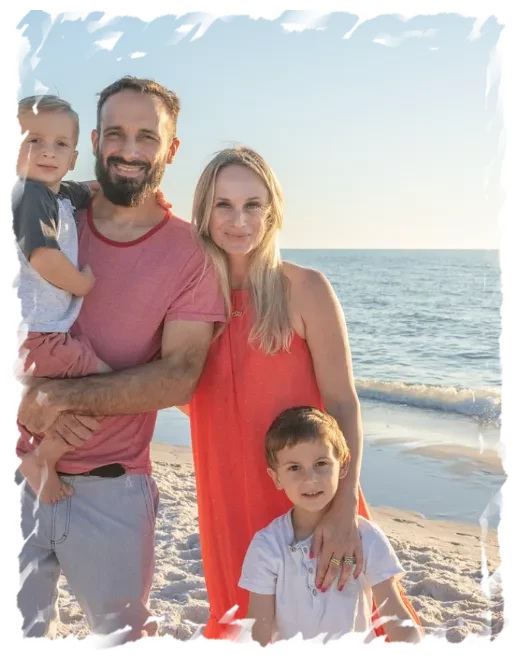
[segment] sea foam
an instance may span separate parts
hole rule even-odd
[[[501,394],[499,388],[458,388],[454,387],[410,384],[402,382],[391,382],[371,380],[357,380],[356,385],[357,391],[360,397],[421,408],[460,414],[476,418],[481,421],[499,424],[501,412]]]

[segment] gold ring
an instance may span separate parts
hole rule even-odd
[[[342,559],[342,563],[350,565],[355,565],[356,563],[355,558],[353,557],[343,557]]]
[[[337,557],[331,556],[333,557],[329,560],[329,564],[333,564],[338,566],[342,563],[341,560],[336,558]]]

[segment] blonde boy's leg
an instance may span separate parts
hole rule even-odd
[[[19,470],[28,483],[32,490],[44,504],[53,504],[71,495],[73,491],[71,487],[60,479],[55,468],[57,461],[71,449],[64,440],[50,436],[43,438],[40,444],[32,451],[26,454],[22,458]]]
[[[76,377],[96,373],[103,373],[112,371],[107,364],[98,359],[87,337],[72,337],[69,333],[57,332],[49,333],[29,332],[20,347],[19,366],[23,365],[23,371],[35,377],[57,378],[62,377]],[[39,446],[33,451],[28,453],[23,457],[20,470],[33,490],[45,504],[53,504],[71,495],[73,491],[71,487],[59,479],[55,466],[59,459],[71,449],[62,439],[44,437]]]

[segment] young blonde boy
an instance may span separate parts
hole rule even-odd
[[[111,369],[99,360],[89,342],[84,338],[70,336],[69,331],[79,313],[83,299],[93,288],[95,279],[89,266],[78,269],[78,240],[74,211],[88,206],[92,191],[87,184],[61,181],[66,173],[74,168],[77,156],[76,148],[79,134],[79,120],[69,103],[53,95],[26,97],[19,102],[18,117],[24,138],[20,148],[17,164],[18,181],[13,192],[13,226],[16,237],[20,264],[18,295],[21,300],[22,317],[20,357],[24,374],[41,377],[78,376]],[[60,480],[55,468],[58,459],[71,448],[64,441],[44,439],[37,449],[22,458],[20,471],[34,491],[44,503],[51,504],[71,494],[72,488]]]
[[[418,642],[422,633],[410,618],[395,581],[404,571],[388,540],[378,526],[359,516],[359,527],[366,567],[356,580],[352,574],[341,592],[334,584],[326,593],[319,591],[315,583],[316,560],[309,558],[312,536],[317,525],[328,509],[337,489],[339,482],[347,473],[349,458],[347,445],[335,419],[326,413],[311,407],[299,407],[286,410],[273,422],[266,436],[266,449],[268,472],[277,488],[283,490],[294,505],[289,512],[279,517],[253,537],[244,561],[239,586],[251,592],[247,617],[254,620],[251,637],[262,645],[282,639],[288,639],[300,633],[305,640],[324,634],[324,641],[337,638],[349,632],[367,632],[371,630],[372,603],[374,599],[386,633],[391,641]],[[344,558],[336,557],[331,560],[340,563]]]

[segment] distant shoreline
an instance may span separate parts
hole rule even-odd
[[[432,520],[462,521],[477,525],[481,515],[485,514],[491,527],[496,528],[499,522],[498,492],[506,478],[503,468],[499,429],[481,427],[465,416],[371,401],[368,406],[363,403],[364,449],[361,477],[361,482],[368,504],[386,506],[398,509],[407,509],[411,500],[413,510]],[[160,442],[167,447],[179,446],[190,457],[191,447],[189,419],[177,409],[167,409],[159,412],[152,447]]]
[[[463,531],[467,534],[478,536],[481,534],[481,526],[459,520],[439,520],[427,518],[421,514],[415,512],[410,509],[399,509],[394,507],[378,506],[370,506],[368,501],[368,508],[374,512],[378,512],[377,516],[383,519],[393,516],[402,516],[418,521],[422,520],[446,530],[451,530],[455,527],[457,532]],[[177,466],[188,466],[193,467],[193,459],[191,447],[154,442],[151,445],[151,457],[153,463],[165,463]],[[497,535],[496,530],[490,528],[491,538],[495,542],[497,548]],[[449,448],[446,448],[445,454],[450,454]],[[422,453],[418,450],[411,450],[417,453]],[[478,545],[478,554],[481,548]]]

